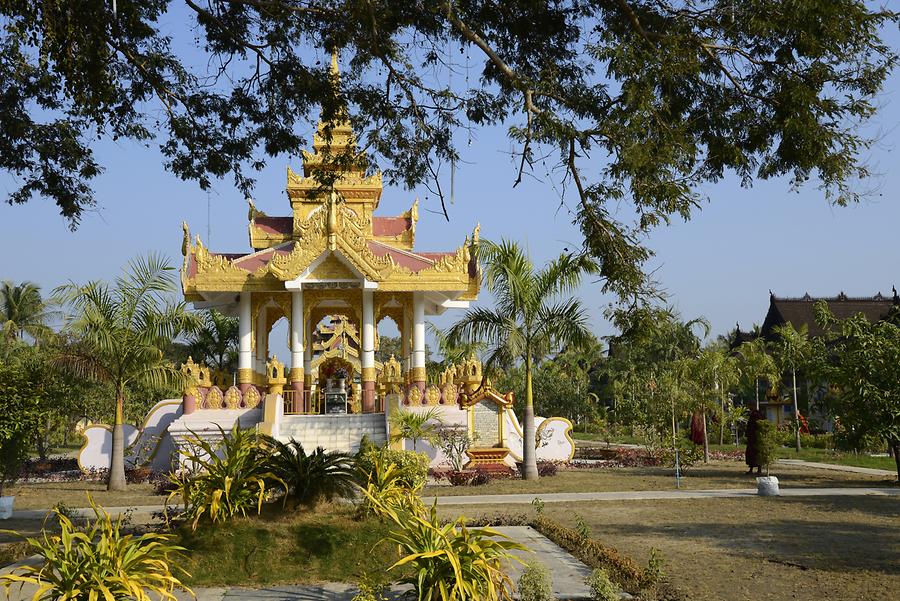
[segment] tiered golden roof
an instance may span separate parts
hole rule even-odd
[[[227,254],[210,252],[198,237],[192,243],[187,225],[184,229],[182,284],[186,298],[191,301],[202,300],[206,294],[233,291],[284,291],[284,282],[301,278],[351,280],[368,280],[385,292],[412,291],[442,291],[459,300],[471,300],[477,296],[480,279],[472,250],[477,241],[477,231],[453,252],[422,253],[413,250],[418,219],[418,200],[402,215],[391,217],[374,216],[383,190],[381,173],[366,175],[364,154],[358,151],[356,139],[348,120],[341,118],[327,124],[320,121],[313,139],[313,152],[303,151],[303,175],[288,169],[286,187],[292,210],[290,217],[271,217],[258,210],[251,202],[249,216],[249,237],[253,251],[247,254]]]

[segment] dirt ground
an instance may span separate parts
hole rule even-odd
[[[685,599],[693,601],[757,601],[761,599],[811,601],[885,601],[897,599],[900,588],[900,497],[861,497],[689,499],[679,500],[547,504],[543,514],[573,527],[580,516],[591,528],[594,537],[643,563],[648,559],[651,548],[657,547],[666,558],[666,574]]]
[[[433,496],[530,493],[628,491],[669,490],[675,489],[674,471],[669,468],[645,468],[604,468],[596,469],[580,468],[559,470],[558,476],[543,478],[535,482],[527,482],[517,479],[495,481],[482,486],[470,487],[430,486],[425,489],[424,496]],[[896,479],[891,476],[875,476],[779,464],[774,467],[771,473],[779,478],[781,487],[888,487],[895,485]],[[692,467],[681,480],[681,489],[693,490],[741,488],[756,488],[755,476],[746,476],[746,466],[741,462],[718,461]]]

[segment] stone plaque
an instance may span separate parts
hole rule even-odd
[[[500,445],[499,413],[500,409],[496,402],[488,400],[483,400],[473,406],[474,418],[474,427],[477,438],[475,446],[482,447]]]

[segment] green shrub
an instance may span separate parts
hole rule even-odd
[[[0,575],[0,580],[8,596],[13,585],[33,584],[39,587],[33,598],[36,601],[119,599],[135,599],[139,601],[150,601],[152,597],[175,601],[174,588],[179,587],[186,588],[169,568],[185,548],[172,544],[172,535],[149,533],[138,536],[122,533],[122,518],[114,520],[88,497],[96,518],[83,528],[77,528],[57,507],[53,510],[61,528],[60,535],[51,535],[44,531],[42,538],[28,538],[29,552],[40,556],[43,561],[34,565],[22,566],[10,574]]]
[[[307,454],[299,442],[293,439],[288,443],[273,440],[273,454],[271,458],[272,471],[286,484],[286,496],[296,504],[313,505],[320,501],[328,501],[341,497],[348,497],[353,493],[355,476],[352,458],[345,453],[337,452],[326,453],[322,447],[318,447],[312,454]]]
[[[758,459],[761,467],[764,467],[768,476],[769,468],[776,458],[776,449],[778,445],[778,435],[775,424],[767,420],[760,420],[757,422],[756,439],[756,443],[758,451]]]
[[[526,564],[523,572],[519,579],[517,586],[520,601],[554,601],[555,598],[553,594],[551,576],[547,568],[542,564],[536,561],[531,561]]]
[[[587,579],[586,582],[590,590],[592,601],[618,601],[619,597],[619,593],[618,589],[611,581],[606,571],[602,568],[596,568]]]
[[[644,576],[642,584],[643,587],[650,587],[654,586],[660,582],[664,575],[663,569],[665,564],[665,560],[660,550],[656,548],[651,548],[650,555],[647,567],[644,571]]]
[[[236,423],[227,436],[220,428],[223,438],[218,444],[214,445],[197,437],[192,441],[192,448],[187,457],[191,470],[170,476],[174,488],[167,500],[180,496],[185,506],[184,516],[192,522],[192,527],[195,531],[201,518],[206,515],[215,523],[225,521],[237,515],[246,515],[249,510],[255,509],[260,512],[269,486],[275,484],[286,490],[288,486],[272,471],[271,456],[272,441],[253,430],[240,430],[240,423]]]
[[[24,431],[19,431],[6,435],[0,431],[0,496],[4,495],[4,488],[15,483],[18,479],[27,458],[30,446],[29,435]]]
[[[369,480],[375,465],[376,460],[380,460],[382,465],[393,464],[399,469],[401,478],[407,488],[414,489],[421,489],[427,482],[430,460],[426,454],[413,451],[398,450],[376,447],[369,447],[365,450],[361,448],[356,457],[356,464],[359,475],[360,484],[365,486]]]
[[[809,448],[830,449],[834,448],[834,436],[830,433],[816,434],[802,433],[800,434],[802,448]]]

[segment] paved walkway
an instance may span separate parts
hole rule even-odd
[[[494,505],[501,506],[511,504],[530,504],[536,497],[545,502],[569,502],[674,499],[748,497],[757,496],[757,489],[742,489],[639,491],[582,493],[537,493],[523,494],[446,496],[436,498],[440,506],[461,505]],[[900,497],[900,488],[780,488],[781,496],[799,497],[804,496],[864,496],[871,495]],[[435,501],[435,497],[423,498],[427,506]]]
[[[444,506],[455,505],[479,505],[494,504],[501,506],[508,504],[531,504],[536,497],[545,502],[615,501],[630,500],[647,500],[750,497],[758,495],[755,488],[735,489],[681,490],[600,492],[562,493],[538,493],[491,495],[451,495],[436,497],[423,497],[423,502],[429,506],[437,499],[438,505]],[[780,492],[781,496],[801,497],[806,496],[900,496],[900,488],[875,488],[851,487],[815,488],[811,487],[793,488],[781,487]],[[114,517],[126,512],[131,512],[132,523],[147,523],[159,516],[161,510],[159,506],[132,506],[130,507],[109,507],[104,509]],[[12,518],[23,520],[43,520],[49,510],[14,510]],[[88,508],[76,508],[71,510],[73,514],[79,517],[94,517],[93,509]]]
[[[793,466],[813,468],[877,476],[896,476],[897,472],[895,471],[864,467],[823,463],[792,459],[779,459],[776,463]]]

